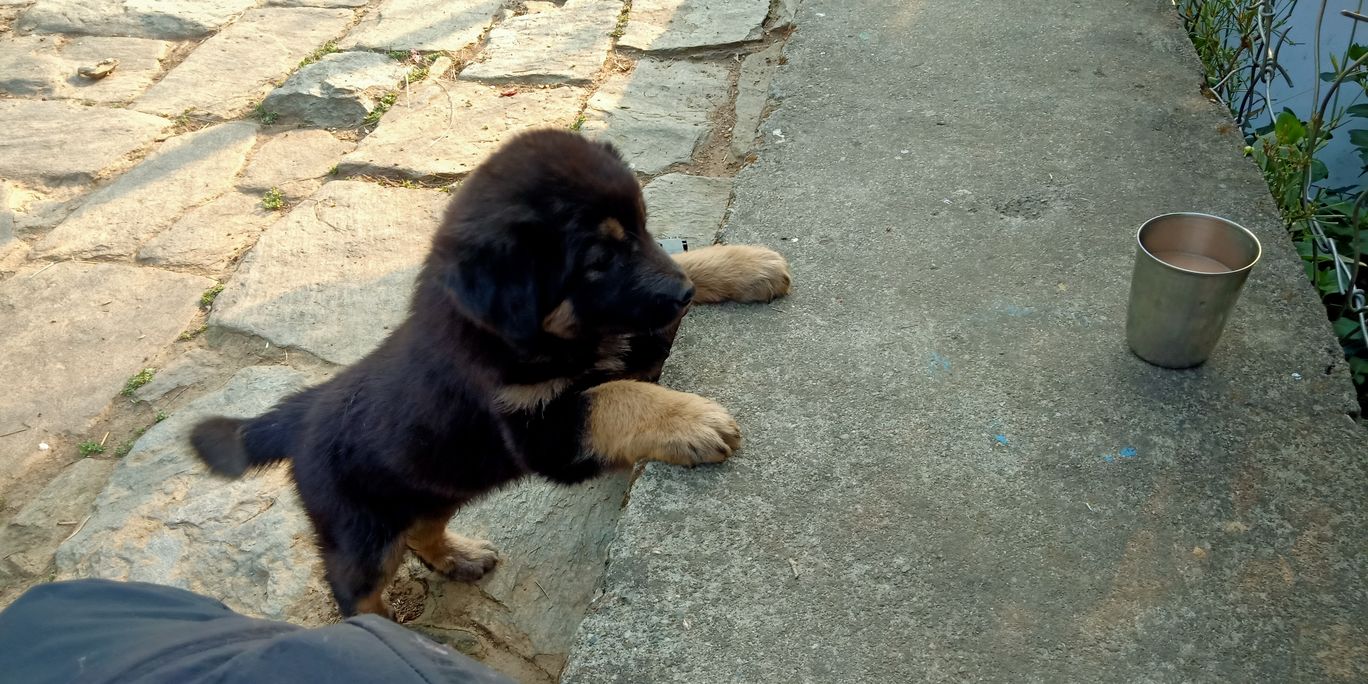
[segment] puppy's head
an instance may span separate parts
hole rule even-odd
[[[659,330],[677,321],[693,298],[693,287],[682,271],[647,233],[645,209],[638,182],[613,147],[564,131],[540,130],[515,137],[470,174],[453,200],[435,243],[430,267],[440,270],[443,287],[460,312],[515,347],[529,348],[558,340],[592,339],[605,335]]]

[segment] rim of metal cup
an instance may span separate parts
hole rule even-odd
[[[1252,269],[1262,257],[1262,245],[1255,234],[1243,226],[1223,217],[1199,212],[1172,212],[1156,216],[1144,222],[1137,231],[1135,238],[1139,249],[1156,262],[1167,268],[1187,274],[1210,277],[1228,276]],[[1254,258],[1246,265],[1240,268],[1215,273],[1192,270],[1173,265],[1151,253],[1140,238],[1146,228],[1159,221],[1176,217],[1193,217],[1211,219],[1240,231],[1252,241],[1255,247]]]

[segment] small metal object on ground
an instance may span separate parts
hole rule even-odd
[[[655,241],[669,254],[676,254],[685,252],[690,249],[690,242],[688,238],[659,238]]]
[[[78,69],[78,75],[91,80],[97,80],[105,78],[116,69],[119,64],[119,60],[114,58],[107,58],[91,66],[83,66]]]
[[[1227,219],[1199,213],[1172,213],[1149,219],[1137,233],[1137,258],[1132,280],[1127,325],[1127,342],[1136,355],[1150,363],[1167,368],[1191,368],[1206,361],[1216,345],[1248,275],[1261,254],[1261,245],[1250,231]]]

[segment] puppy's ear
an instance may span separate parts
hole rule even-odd
[[[618,160],[623,162],[623,157],[619,149],[611,143],[606,141],[599,141],[598,144],[608,152],[612,156]]]
[[[446,289],[460,311],[487,330],[498,335],[514,347],[526,347],[541,333],[542,299],[538,281],[538,265],[533,253],[518,248],[517,239],[497,239],[461,250],[454,264],[448,268],[444,280]]]

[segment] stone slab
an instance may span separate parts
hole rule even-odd
[[[782,59],[783,43],[776,42],[764,50],[749,55],[743,60],[738,82],[738,90],[734,107],[735,117],[731,137],[731,154],[734,159],[743,159],[754,146],[763,113],[769,99],[770,84],[775,70]]]
[[[234,122],[215,126],[171,139],[136,167],[91,194],[81,207],[60,224],[37,247],[38,256],[53,258],[109,256],[131,256],[141,244],[171,225],[187,210],[219,195],[231,186],[255,141],[256,125],[243,122]]]
[[[758,160],[738,173],[727,241],[775,246],[793,265],[794,292],[773,306],[696,307],[681,330],[664,382],[717,400],[737,415],[747,442],[735,458],[717,468],[647,467],[632,487],[599,601],[581,626],[563,682],[1277,682],[1354,680],[1368,670],[1362,587],[1368,584],[1368,460],[1346,363],[1258,169],[1244,158],[1228,112],[1193,88],[1201,69],[1171,3],[1116,0],[1036,6],[1004,22],[997,1],[892,3],[804,0],[775,85],[786,97],[768,124]],[[1136,226],[1158,213],[1193,209],[1230,217],[1258,234],[1265,251],[1213,356],[1201,369],[1174,371],[1149,366],[1126,349],[1124,332]],[[992,84],[981,82],[984,45],[994,45]]]
[[[353,29],[342,43],[343,49],[445,51],[459,51],[475,43],[488,27],[502,7],[502,0],[385,0]]]
[[[461,72],[460,78],[489,83],[524,83],[588,85],[594,80],[607,57],[612,44],[612,35],[623,3],[618,0],[568,0],[561,8],[514,17],[502,23],[489,33],[484,50],[486,60],[471,64]]]
[[[89,512],[91,504],[104,486],[116,463],[112,459],[84,458],[68,466],[40,492],[26,503],[0,533],[0,548],[7,549],[7,554],[0,563],[0,576],[11,582],[17,580],[30,580],[45,576],[53,561],[53,555],[58,545],[73,533]]]
[[[358,8],[366,6],[369,0],[267,0],[265,6],[282,7],[307,7],[330,8]]]
[[[153,0],[38,0],[20,16],[17,26],[23,32],[59,33],[104,36],[137,37],[168,40],[199,38],[208,35],[231,21],[245,10],[255,5],[255,0],[184,0],[176,2]]]
[[[249,367],[235,374],[222,389],[193,402],[149,429],[120,462],[95,501],[93,514],[79,533],[59,547],[56,557],[58,579],[89,577],[152,582],[207,594],[248,615],[316,624],[327,619],[328,601],[309,524],[300,507],[286,468],[280,468],[232,482],[210,475],[191,452],[185,436],[197,420],[212,414],[244,417],[259,414],[288,392],[305,387],[307,377],[287,367]]]
[[[504,141],[516,133],[538,127],[568,127],[575,118],[583,90],[571,87],[526,90],[510,97],[503,96],[503,89],[467,82],[426,84],[415,89],[411,99],[403,95],[381,120],[378,128],[363,140],[355,151],[342,158],[340,172],[385,175],[398,174],[415,178],[434,176],[451,177],[468,173]]]
[[[364,52],[345,52],[328,55],[296,72],[283,84],[268,95],[262,105],[265,110],[277,114],[285,120],[301,121],[315,126],[340,128],[360,126],[383,95],[402,82],[410,67],[383,54]]]
[[[342,9],[289,8],[250,9],[231,25],[206,41],[133,104],[136,110],[171,115],[192,111],[226,119],[248,113],[278,81],[284,78],[321,45],[338,35],[354,18],[353,11]]]
[[[650,52],[654,52],[723,46],[758,40],[763,37],[763,25],[770,8],[770,0],[634,0],[626,27],[617,46]]]
[[[340,365],[355,362],[377,345],[406,315],[413,280],[450,196],[439,191],[390,188],[358,181],[338,181],[329,183],[268,230],[245,257],[215,305],[208,324],[212,326],[257,335],[278,346],[299,348]]]
[[[576,628],[597,590],[629,479],[625,474],[599,478],[570,488],[532,479],[495,493],[460,511],[449,526],[453,532],[491,540],[500,552],[500,564],[477,584],[443,581],[414,561],[409,565],[415,577],[428,578],[424,612],[408,626],[475,656],[519,682],[554,682],[561,671]]]
[[[169,268],[194,268],[215,272],[226,268],[246,250],[268,226],[283,215],[278,211],[263,208],[261,195],[230,191],[205,204],[190,210],[167,229],[146,242],[138,251],[136,257],[140,263]]]
[[[164,367],[158,368],[152,380],[135,391],[133,397],[139,401],[151,403],[158,402],[169,394],[174,400],[175,394],[214,375],[224,359],[210,350],[199,348],[192,348],[175,358]]]
[[[120,103],[129,101],[143,93],[161,72],[161,62],[170,54],[171,44],[164,41],[136,38],[90,36],[70,39],[44,34],[32,34],[0,42],[0,92],[23,97],[38,97],[46,99],[74,99],[98,103]],[[77,72],[81,67],[93,65],[107,58],[118,59],[118,66],[109,76],[96,80],[80,77]]]
[[[0,283],[0,320],[5,321],[5,353],[0,355],[0,377],[7,378],[8,389],[0,398],[0,435],[29,425],[28,431],[0,439],[0,490],[39,458],[50,458],[52,454],[36,448],[41,443],[56,443],[63,434],[81,434],[121,389],[126,379],[146,366],[148,360],[176,338],[198,312],[198,298],[213,282],[207,278],[119,264],[64,262],[28,269]]]
[[[704,177],[673,173],[658,177],[644,187],[643,192],[648,214],[648,229],[656,238],[690,238],[691,247],[711,245],[718,234],[730,198],[732,182],[730,178]]]
[[[84,184],[39,187],[0,180],[0,200],[8,196],[8,207],[0,203],[0,211],[8,209],[17,235],[53,228],[77,208],[89,186]],[[112,167],[106,169],[100,175],[107,175],[124,164],[117,163]]]
[[[149,144],[171,124],[168,120],[142,113],[116,109],[83,106],[65,102],[0,99],[0,119],[6,122],[5,136],[0,136],[0,178],[42,185],[82,184],[90,182],[106,169],[119,166],[126,155]]]
[[[312,194],[333,171],[342,156],[356,147],[355,143],[338,139],[326,131],[303,129],[297,129],[274,135],[258,146],[237,185],[240,190],[255,193],[263,193],[272,189],[279,189],[285,197],[293,200]]]
[[[631,73],[612,75],[589,100],[585,111],[586,121],[582,128],[585,133],[613,143],[621,150],[629,164],[640,173],[656,174],[675,164],[686,163],[691,159],[696,147],[705,140],[711,129],[710,118],[717,108],[726,104],[729,94],[728,75],[725,66],[713,63],[641,59]]]

